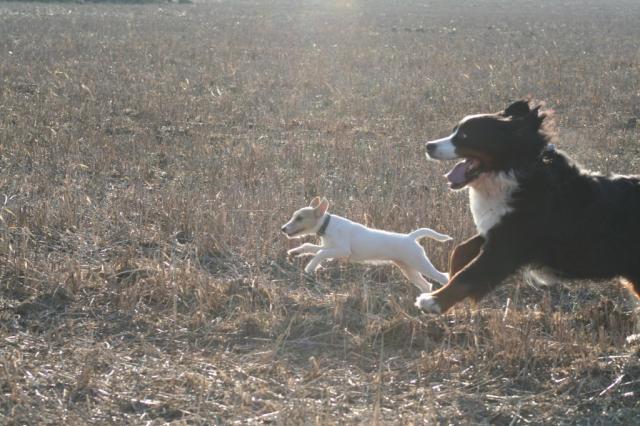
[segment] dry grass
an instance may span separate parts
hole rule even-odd
[[[640,117],[639,7],[636,2],[475,2],[390,2],[283,0],[267,2],[237,1],[178,6],[0,4],[0,297],[0,423],[255,423],[299,424],[363,423],[628,424],[640,418],[640,343],[624,341],[639,327],[633,301],[616,283],[569,283],[549,288],[533,287],[517,276],[479,306],[463,305],[444,317],[421,316],[412,305],[417,292],[394,269],[333,263],[310,282],[284,256],[291,244],[277,231],[292,211],[317,193],[332,199],[335,212],[380,227],[406,232],[422,224],[450,234],[458,241],[473,233],[465,194],[448,192],[441,176],[446,166],[424,161],[422,140],[446,133],[462,114],[501,108],[508,101],[530,92],[558,111],[561,138],[558,144],[588,166],[599,170],[640,173],[637,121]],[[452,244],[427,243],[430,257],[443,269]]]

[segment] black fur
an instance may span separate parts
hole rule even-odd
[[[509,201],[513,211],[507,214],[482,237],[485,241],[476,257],[458,271],[451,270],[453,277],[447,285],[432,295],[444,312],[466,296],[478,300],[509,276],[525,265],[548,268],[561,277],[581,279],[609,279],[622,276],[630,282],[636,294],[640,297],[640,178],[628,176],[604,176],[586,171],[570,159],[566,154],[551,147],[549,143],[553,135],[547,127],[548,113],[540,112],[539,107],[531,109],[528,101],[518,101],[499,113],[472,118],[460,124],[459,131],[466,131],[465,138],[453,140],[457,153],[482,158],[484,172],[513,171],[519,186]]]

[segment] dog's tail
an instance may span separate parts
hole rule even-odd
[[[452,237],[444,234],[439,233],[429,228],[421,228],[409,233],[409,237],[413,239],[418,240],[425,237],[428,237],[441,242],[452,240]]]

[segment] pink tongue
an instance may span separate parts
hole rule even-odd
[[[469,160],[465,160],[455,164],[454,168],[445,175],[447,179],[450,183],[454,187],[466,184],[466,175],[467,169],[471,166],[473,162]]]

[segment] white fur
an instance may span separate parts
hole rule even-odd
[[[512,194],[518,187],[518,183],[513,173],[500,172],[498,173],[484,173],[469,184],[470,190],[469,194],[470,200],[470,207],[477,230],[481,235],[486,236],[487,232],[500,221],[503,216],[513,210],[510,204]]]
[[[526,282],[534,287],[537,285],[546,286],[550,286],[560,281],[561,280],[554,271],[548,268],[542,267],[529,267],[523,271],[523,276]]]
[[[423,248],[416,240],[427,236],[440,241],[446,241],[452,238],[427,228],[421,228],[409,234],[403,234],[368,228],[363,225],[336,215],[331,215],[330,221],[321,240],[321,245],[316,245],[307,243],[288,251],[288,255],[315,255],[305,268],[305,272],[311,273],[317,270],[323,260],[334,258],[346,258],[353,262],[395,263],[409,280],[424,293],[432,291],[432,285],[422,275],[443,284],[448,282],[448,274],[438,271],[427,258]],[[312,224],[310,229],[317,230],[326,218],[326,214],[318,218],[317,224]]]
[[[424,312],[437,314],[441,313],[441,308],[431,294],[427,293],[424,293],[416,298],[415,306],[419,308]]]
[[[460,124],[464,123],[469,120],[474,118],[483,117],[481,116],[485,116],[488,114],[472,114],[464,117],[460,122]]]
[[[446,137],[428,142],[428,143],[434,147],[432,152],[427,152],[427,158],[437,160],[449,160],[458,158],[458,155],[456,154],[455,147],[453,143],[453,139],[457,133],[454,133]]]
[[[452,134],[446,137],[428,142],[428,144],[432,146],[432,151],[426,153],[427,159],[440,160],[451,160],[459,158],[456,152],[456,148],[453,142],[453,138],[457,136],[464,138],[467,135],[463,134],[458,135],[459,131],[457,128]],[[463,118],[460,122],[460,125],[470,119],[482,116],[482,114],[475,115],[469,115]]]

